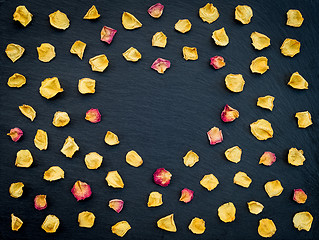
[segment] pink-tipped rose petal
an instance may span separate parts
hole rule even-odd
[[[218,129],[220,128],[214,127],[212,128],[207,132],[208,138],[210,142],[210,145],[214,145],[223,141],[223,138],[222,131]]]
[[[300,203],[302,204],[306,202],[307,198],[307,196],[305,192],[301,189],[294,189],[294,193],[293,200],[300,204]]]
[[[169,60],[166,60],[162,58],[159,58],[155,60],[151,67],[151,68],[155,70],[159,73],[163,74],[164,73],[166,69],[170,68],[170,66],[171,64]]]
[[[276,157],[274,153],[270,152],[264,152],[264,153],[261,157],[259,163],[259,164],[263,164],[267,166],[271,166],[276,160]]]
[[[86,116],[85,119],[93,123],[97,123],[101,121],[101,115],[98,109],[93,109],[93,108],[91,109],[86,112]]]
[[[170,182],[172,175],[170,172],[163,168],[160,168],[156,170],[153,175],[154,181],[157,184],[164,187],[168,186],[170,183]]]
[[[123,210],[124,201],[120,199],[113,199],[109,201],[109,207],[116,211],[117,213],[121,212],[122,208]]]
[[[180,201],[182,201],[186,203],[190,202],[193,199],[194,193],[195,192],[189,189],[185,188],[181,191],[181,196],[179,200]]]
[[[161,3],[157,3],[157,4],[151,6],[148,10],[149,15],[153,17],[153,18],[157,18],[161,17],[162,13],[163,13],[164,7]]]
[[[71,190],[72,193],[77,200],[77,201],[86,199],[87,198],[91,196],[92,192],[90,187],[87,183],[79,181],[77,181],[74,185],[72,189]]]
[[[115,34],[116,34],[117,30],[110,28],[111,27],[104,26],[101,31],[101,41],[107,42],[108,44],[112,44],[111,43],[113,39]]]
[[[235,109],[229,106],[230,105],[225,105],[225,106],[221,114],[221,117],[222,121],[227,122],[231,122],[235,120],[235,119],[239,117],[239,112]]]
[[[11,137],[12,141],[17,142],[23,135],[23,131],[19,128],[15,128],[11,129],[9,133],[6,134]]]
[[[47,206],[46,195],[37,195],[34,199],[34,207],[38,210],[42,210],[46,208]]]
[[[214,67],[215,69],[219,69],[225,66],[227,64],[224,62],[224,58],[220,56],[215,56],[211,58],[210,59],[210,65]]]

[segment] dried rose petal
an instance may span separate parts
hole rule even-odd
[[[42,210],[46,208],[47,206],[46,195],[37,195],[34,199],[34,207],[38,210]]]
[[[239,112],[235,109],[226,104],[221,114],[221,118],[223,122],[231,122],[235,120],[235,119],[239,117]]]
[[[162,73],[163,74],[168,67],[169,69],[171,65],[170,61],[162,58],[159,58],[155,60],[152,65],[151,68],[155,70],[159,73]]]
[[[109,207],[116,211],[117,213],[121,212],[122,208],[123,210],[124,201],[120,199],[113,199],[109,201]]]
[[[214,127],[212,128],[207,132],[208,138],[210,142],[210,145],[214,145],[223,141],[223,138],[222,131],[218,129],[220,128]]]
[[[106,26],[104,26],[101,31],[101,41],[103,41],[109,44],[111,44],[112,41],[115,34],[116,34],[117,30],[111,28]]]
[[[225,66],[227,64],[224,62],[224,58],[220,56],[215,56],[211,58],[210,59],[210,65],[214,67],[215,69],[219,69]]]
[[[86,112],[86,116],[85,119],[93,123],[97,123],[101,121],[101,115],[98,109],[94,109],[92,108]]]
[[[293,200],[297,202],[297,203],[301,203],[302,204],[306,202],[307,198],[307,194],[301,189],[294,189],[294,191]]]
[[[19,128],[15,128],[11,129],[9,133],[6,134],[11,137],[12,141],[17,142],[23,135],[23,131]]]
[[[161,17],[162,13],[163,13],[164,7],[161,3],[157,3],[157,4],[151,6],[148,10],[149,15],[153,17],[153,18],[157,18]]]
[[[270,166],[276,161],[276,157],[274,153],[270,152],[264,152],[264,153],[260,158],[259,164],[264,164],[262,165]]]
[[[172,175],[170,172],[163,168],[160,168],[156,170],[153,175],[154,181],[157,184],[164,187],[168,186],[170,183],[170,182]]]
[[[87,183],[79,181],[77,181],[74,185],[72,189],[71,190],[72,193],[77,200],[77,201],[86,199],[87,198],[91,196],[92,192],[90,187]]]
[[[195,192],[189,189],[185,188],[181,191],[181,196],[179,200],[180,201],[182,201],[186,203],[190,202],[193,199],[194,193]]]

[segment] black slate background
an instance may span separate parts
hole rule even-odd
[[[278,227],[274,239],[315,239],[318,235],[319,202],[318,109],[318,20],[319,2],[314,0],[302,1],[217,0],[213,2],[220,12],[219,20],[211,24],[204,23],[198,16],[198,9],[205,5],[207,1],[160,1],[166,6],[161,19],[152,19],[146,11],[156,1],[52,1],[2,1],[0,7],[1,50],[0,99],[0,140],[1,144],[0,177],[0,239],[119,239],[109,229],[118,221],[127,220],[133,228],[126,234],[125,239],[261,239],[257,232],[258,222],[261,218],[271,218]],[[249,124],[262,117],[271,122],[274,130],[274,138],[266,141],[258,141],[250,132]],[[50,101],[41,97],[38,90],[43,79],[55,76],[59,78],[64,91]],[[293,227],[292,220],[295,212],[310,211],[315,219],[310,232],[299,231]],[[223,78],[230,73],[242,73],[246,82],[244,91],[236,94],[226,89]],[[50,27],[48,15],[57,10],[65,12],[71,21],[71,27],[64,32]],[[70,191],[76,180],[82,180],[91,185],[93,196],[85,201],[77,202]],[[217,215],[217,207],[231,200],[237,209],[235,222],[226,224],[220,221]],[[301,53],[292,58],[282,56],[279,49],[286,37],[298,39],[301,43]],[[234,20],[234,8],[239,4],[246,4],[252,7],[254,15],[250,24],[244,25]],[[38,61],[36,48],[46,41],[56,47],[56,58],[48,64]],[[30,25],[25,28],[11,18],[17,5],[25,5],[34,16]],[[87,60],[97,54],[106,54],[111,62],[104,73],[92,72]],[[162,166],[173,173],[171,184],[165,188],[155,185],[152,180],[152,173]],[[28,169],[14,167],[16,152],[21,149],[30,149],[34,158],[34,164]],[[254,30],[263,33],[271,38],[271,46],[261,51],[254,50],[251,44],[250,35]],[[259,56],[266,56],[269,60],[270,70],[262,75],[252,74],[249,69],[250,61]],[[120,21],[123,10],[132,13],[143,23],[143,28],[131,31],[125,30]],[[287,153],[292,146],[304,150],[306,159],[304,166],[296,167],[287,164]],[[156,220],[174,212],[178,231],[174,234],[156,228]],[[47,214],[55,214],[62,221],[56,234],[46,234],[40,227]],[[22,45],[26,50],[22,58],[13,64],[4,53],[6,45],[12,42]],[[297,71],[309,81],[309,90],[298,91],[286,85],[291,74]],[[84,155],[94,150],[105,157],[102,166],[97,170],[88,170],[84,163]],[[65,172],[65,179],[55,182],[47,182],[42,179],[43,172],[53,165],[59,165]],[[301,28],[293,28],[285,25],[288,9],[300,9],[305,19]],[[93,229],[78,228],[77,217],[78,213],[85,210],[91,211],[97,216]],[[60,151],[67,136],[74,137],[81,150],[71,159],[66,158]],[[263,188],[265,182],[279,178],[285,190],[279,197],[269,198]],[[85,77],[97,80],[95,95],[81,95],[77,89],[78,80]],[[33,145],[33,138],[38,128],[48,131],[49,147],[47,151],[40,151]],[[211,32],[224,26],[231,41],[227,47],[216,47],[211,37]],[[118,170],[125,183],[125,189],[114,189],[107,186],[105,175],[112,170]],[[219,118],[225,103],[239,110],[241,116],[233,123],[223,123]],[[223,130],[224,142],[213,147],[208,144],[206,133],[212,126],[217,126]],[[298,129],[294,113],[307,110],[312,114],[314,124],[306,129]],[[195,236],[187,228],[193,216],[205,219],[207,229],[203,235]],[[243,149],[242,161],[236,164],[226,161],[224,151],[235,144]],[[56,128],[51,124],[54,113],[59,110],[68,112],[71,119],[70,124],[63,128]],[[219,186],[210,193],[198,183],[204,175],[212,172],[220,181]],[[143,158],[144,164],[139,168],[134,168],[125,163],[125,154],[134,148]],[[5,82],[15,72],[25,75],[28,83],[20,89],[9,88]],[[249,188],[245,189],[232,183],[234,174],[239,171],[245,172],[254,180]],[[99,40],[100,30],[105,25],[119,30],[110,46]],[[149,68],[157,57],[169,59],[173,65],[162,75]],[[165,49],[151,47],[152,34],[162,30],[168,36],[168,43]],[[162,192],[164,204],[156,208],[146,208],[148,194],[152,191]],[[268,94],[275,97],[275,106],[272,112],[256,106],[257,98]],[[142,59],[136,63],[128,62],[120,55],[132,45],[142,53]],[[70,47],[78,39],[88,44],[82,60],[69,53]],[[181,158],[191,149],[200,155],[200,161],[192,168],[185,167]],[[273,151],[277,157],[277,162],[270,167],[261,166],[257,162],[264,151]],[[23,196],[17,199],[11,198],[8,192],[10,184],[21,180],[25,184]],[[182,57],[182,46],[198,47],[199,60],[186,62]],[[89,108],[99,108],[103,120],[96,125],[84,120],[85,113]],[[174,23],[186,17],[193,23],[191,31],[186,34],[180,34],[174,30]],[[40,212],[33,208],[33,197],[38,194],[47,194],[48,208]],[[293,188],[303,188],[308,195],[307,203],[301,206],[292,200]],[[33,123],[19,112],[18,105],[29,104],[38,112]],[[186,187],[195,191],[195,198],[188,205],[178,201],[181,190]],[[227,66],[217,71],[209,65],[209,58],[215,55],[222,55],[226,61]],[[119,135],[121,143],[113,147],[106,145],[103,140],[107,129]],[[252,200],[260,201],[265,207],[260,215],[251,215],[245,203]],[[24,132],[23,138],[15,144],[5,134],[13,127],[20,127]],[[108,207],[108,200],[121,197],[125,202],[123,211],[118,214]],[[102,16],[95,21],[83,20],[83,15],[94,3]],[[18,232],[11,232],[11,212],[21,218],[25,223]]]

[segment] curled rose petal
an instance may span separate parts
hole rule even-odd
[[[214,69],[219,69],[225,66],[226,64],[223,57],[219,56],[215,56],[211,58],[210,59],[210,65],[214,67]]]
[[[23,192],[23,190],[24,184],[22,182],[18,182],[16,183],[12,183],[9,188],[9,192],[10,196],[14,198],[18,198],[22,196]]]
[[[171,64],[170,61],[162,58],[159,58],[155,60],[152,65],[151,68],[155,70],[159,73],[163,73],[162,74],[166,71],[166,69],[170,68]]]
[[[86,116],[85,119],[93,123],[97,123],[101,121],[101,115],[98,109],[94,109],[92,108],[86,112]]]
[[[194,193],[195,192],[189,189],[185,188],[181,191],[181,196],[179,200],[180,201],[185,202],[183,203],[187,203],[189,202],[193,199]]]
[[[259,164],[264,164],[262,165],[270,166],[276,161],[276,157],[274,153],[270,152],[264,152],[264,153],[260,158]]]
[[[190,231],[191,230],[194,234],[202,234],[204,233],[206,228],[205,225],[205,221],[202,219],[195,217],[195,219],[194,217],[188,227]]]
[[[104,139],[105,143],[111,146],[119,144],[121,142],[118,140],[118,136],[112,132],[111,131],[107,131],[107,132]]]
[[[199,161],[199,157],[196,153],[191,150],[189,151],[188,151],[186,155],[183,158],[185,166],[191,167],[195,166],[193,165]]]
[[[90,187],[87,183],[79,181],[77,181],[74,185],[72,189],[71,190],[72,193],[77,200],[77,201],[86,199],[87,198],[91,196],[92,192]]]
[[[295,115],[295,116],[298,120],[298,127],[301,128],[306,128],[311,125],[313,124],[311,118],[311,114],[307,111],[303,111],[305,112],[297,112]]]
[[[78,219],[79,227],[82,227],[89,228],[93,227],[95,219],[95,215],[91,212],[85,211],[82,212],[78,214]]]
[[[119,173],[117,172],[119,171],[109,171],[105,179],[107,181],[108,185],[114,188],[124,188],[124,183]]]
[[[215,42],[216,45],[220,46],[224,46],[228,45],[229,41],[229,37],[227,35],[224,26],[223,28],[216,30],[213,32],[212,37]]]
[[[162,14],[164,9],[164,5],[160,4],[162,3],[158,3],[156,4],[151,6],[148,10],[149,15],[153,17],[153,18],[157,18],[161,17]]]
[[[223,141],[223,138],[222,131],[218,129],[220,128],[214,127],[212,128],[207,132],[208,138],[210,142],[210,145],[214,145]]]
[[[217,8],[212,5],[214,4],[208,3],[205,6],[199,9],[199,15],[201,19],[205,22],[208,22],[210,24],[218,19],[219,15]]]
[[[100,54],[102,55],[98,55],[89,59],[89,63],[91,66],[92,71],[104,72],[104,70],[108,67],[109,63],[109,61],[105,54]]]
[[[58,10],[56,12],[52,13],[49,15],[50,23],[52,26],[58,29],[65,30],[70,26],[70,22],[66,14]]]
[[[304,211],[306,212],[299,212],[294,215],[293,219],[294,227],[298,229],[299,231],[303,230],[308,231],[312,228],[311,227],[313,221],[313,217],[310,212]]]
[[[235,120],[235,119],[239,117],[239,112],[235,109],[226,104],[221,114],[221,118],[223,122],[231,122]]]
[[[294,193],[293,198],[294,201],[300,204],[300,203],[303,204],[306,202],[307,198],[307,194],[301,189],[294,189]]]
[[[101,31],[101,41],[103,41],[109,44],[111,44],[112,41],[115,34],[116,34],[117,30],[111,28],[106,26],[104,26]]]
[[[176,30],[182,33],[185,33],[191,30],[191,26],[192,26],[191,22],[187,19],[180,19],[175,25],[175,30]]]
[[[79,147],[76,143],[72,137],[68,136],[68,138],[66,139],[64,144],[61,150],[60,150],[66,157],[71,158],[72,158],[75,152],[78,151],[79,151]]]
[[[163,204],[162,198],[162,194],[158,192],[151,192],[149,196],[147,206],[150,207],[155,207],[159,206]]]
[[[253,12],[250,6],[244,5],[238,5],[235,9],[235,19],[239,21],[243,24],[246,24],[250,23],[251,19],[253,16]]]
[[[130,224],[126,221],[121,221],[117,223],[111,227],[112,233],[113,233],[121,237],[123,237],[131,228]]]
[[[258,234],[263,237],[265,238],[269,238],[273,236],[277,230],[275,225],[274,222],[270,219],[261,219],[259,222],[258,230]]]
[[[58,228],[60,223],[59,218],[54,215],[47,215],[47,216],[44,221],[42,225],[41,226],[42,229],[47,233],[55,233]]]
[[[304,20],[304,18],[302,16],[301,12],[299,10],[291,9],[286,13],[287,15],[287,20],[286,25],[294,27],[300,27],[302,24]]]
[[[124,12],[122,15],[122,24],[125,29],[130,30],[131,30],[142,27],[142,23],[133,15],[127,12]]]
[[[171,214],[167,216],[162,218],[157,221],[157,226],[162,229],[170,232],[176,232],[177,230],[174,220],[174,214]]]
[[[259,140],[266,140],[270,138],[272,138],[274,133],[272,128],[271,123],[264,119],[260,119],[255,122],[251,124],[250,125],[251,129],[251,133]]]
[[[11,214],[11,227],[12,231],[17,231],[22,227],[23,223],[23,221],[18,217],[13,214]]]
[[[16,9],[16,10],[13,15],[13,19],[14,21],[18,21],[25,27],[31,22],[32,18],[33,15],[29,12],[25,6],[18,6]]]
[[[303,165],[303,164],[306,159],[303,154],[304,154],[303,150],[299,150],[296,148],[291,148],[290,150],[289,148],[288,159],[288,163],[295,166],[299,166]]]
[[[216,188],[219,183],[218,179],[212,174],[207,174],[209,175],[205,175],[200,182],[201,185],[209,191],[210,191]]]
[[[254,201],[249,201],[251,202],[247,202],[248,206],[248,208],[250,212],[251,213],[256,215],[262,212],[264,207],[261,203]]]
[[[279,180],[273,180],[275,181],[270,181],[265,184],[264,186],[265,190],[270,198],[275,197],[273,196],[278,196],[282,193],[283,189],[283,188]]]
[[[37,195],[34,199],[34,207],[38,210],[42,210],[46,208],[47,206],[46,195]]]
[[[156,170],[153,175],[154,182],[159,185],[164,187],[169,186],[172,175],[170,172],[163,168],[160,168]]]
[[[280,46],[281,52],[284,56],[286,56],[293,57],[300,52],[300,48],[301,46],[300,42],[295,39],[286,38],[283,43],[281,47]]]
[[[121,212],[122,208],[123,210],[124,201],[120,199],[113,199],[109,201],[109,207],[118,213]]]
[[[70,50],[70,53],[75,54],[82,60],[84,52],[86,47],[86,43],[83,42],[79,40],[78,40],[76,41],[75,41]]]
[[[233,222],[235,219],[236,209],[233,203],[231,202],[229,202],[222,205],[218,208],[218,215],[221,221],[226,222],[224,223]]]
[[[12,141],[17,142],[23,135],[23,131],[19,128],[15,128],[11,129],[9,133],[6,134],[11,137]]]
[[[11,43],[7,45],[5,52],[8,57],[13,62],[17,61],[23,54],[25,50],[26,49],[21,46],[17,44]]]
[[[100,14],[99,14],[97,9],[94,4],[87,12],[83,18],[83,19],[87,19],[91,20],[92,19],[96,19],[100,17]]]
[[[13,88],[14,87],[19,88],[23,86],[25,83],[26,85],[26,77],[21,74],[17,73],[16,73],[12,75],[8,80],[7,84],[8,86]]]

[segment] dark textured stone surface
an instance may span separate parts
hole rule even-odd
[[[207,231],[196,239],[258,239],[257,227],[260,218],[271,218],[278,228],[274,239],[315,239],[318,235],[319,200],[318,149],[318,50],[318,1],[292,1],[218,0],[213,2],[220,12],[219,20],[211,24],[204,23],[198,16],[198,9],[205,5],[207,1],[161,1],[166,6],[161,19],[153,19],[147,13],[148,7],[157,2],[151,1],[18,1],[1,1],[0,12],[1,45],[0,104],[1,111],[0,126],[1,159],[0,164],[0,239],[116,239],[109,228],[118,221],[127,220],[132,226],[125,239],[195,239],[194,235],[187,228],[193,216],[203,218],[206,222]],[[273,124],[274,138],[266,141],[258,141],[250,134],[249,124],[263,117]],[[52,100],[43,99],[38,92],[42,80],[54,76],[58,77],[65,91]],[[291,222],[294,214],[300,211],[310,211],[315,218],[310,232],[296,230]],[[48,15],[58,9],[68,15],[72,25],[65,32],[50,27]],[[91,198],[77,203],[70,191],[76,180],[82,180],[91,185],[93,193]],[[244,92],[237,94],[226,89],[224,79],[228,73],[241,73],[246,81]],[[233,223],[224,224],[217,216],[217,207],[231,200],[237,208],[236,219]],[[298,39],[301,43],[301,53],[292,58],[282,56],[279,49],[285,37]],[[30,25],[25,28],[11,19],[15,6],[26,5],[34,17]],[[56,47],[57,57],[48,64],[38,61],[36,48],[46,41]],[[239,4],[246,4],[252,7],[254,15],[250,24],[244,25],[234,20],[234,8]],[[158,167],[164,167],[173,173],[171,184],[165,188],[155,185],[152,181],[152,174]],[[21,149],[30,149],[35,161],[30,169],[22,169],[14,166],[16,152]],[[254,30],[263,33],[271,38],[271,47],[261,51],[254,50],[251,44],[250,35]],[[89,58],[99,54],[106,54],[111,63],[104,73],[92,72],[88,63]],[[123,10],[132,13],[143,23],[143,28],[131,31],[125,30],[120,23]],[[26,50],[22,58],[14,64],[3,54],[7,44],[12,42],[22,45]],[[269,60],[270,70],[262,75],[252,74],[249,69],[250,61],[259,56],[266,56]],[[309,81],[309,90],[300,92],[286,85],[290,76],[296,70]],[[304,150],[306,159],[304,166],[296,167],[287,164],[287,152],[292,146]],[[84,155],[94,150],[104,156],[104,162],[99,170],[88,170],[84,163]],[[171,213],[175,214],[177,233],[164,232],[156,227],[156,220]],[[81,95],[77,90],[78,80],[84,76],[97,80],[95,95]],[[61,224],[56,234],[46,234],[40,227],[47,214],[54,214],[59,217]],[[65,172],[65,179],[57,182],[47,182],[42,179],[43,172],[53,165],[59,165]],[[285,190],[279,197],[269,198],[262,187],[266,182],[279,178]],[[97,216],[93,229],[78,228],[77,214],[83,210],[91,211]],[[300,9],[305,19],[301,28],[293,28],[285,25],[288,9]],[[60,151],[67,136],[73,136],[81,149],[71,159],[66,158]],[[118,190],[108,187],[104,178],[110,170],[118,170],[125,183],[125,188]],[[49,146],[47,151],[40,151],[33,145],[33,139],[38,127],[48,132]],[[239,110],[241,116],[233,123],[223,123],[219,118],[225,103]],[[211,38],[212,31],[224,27],[231,41],[227,47],[216,47]],[[306,129],[298,129],[294,113],[306,110],[312,114],[314,125]],[[213,125],[223,129],[224,141],[216,146],[209,146],[206,133]],[[235,165],[224,158],[224,150],[238,144],[243,150],[242,161]],[[68,112],[71,118],[70,124],[63,128],[56,128],[51,124],[54,113],[59,110]],[[210,193],[198,183],[204,175],[212,172],[220,181],[219,186]],[[125,163],[125,154],[133,148],[143,157],[144,163],[140,168],[134,168]],[[163,76],[150,69],[152,62],[159,57],[171,60],[172,65]],[[233,184],[233,175],[239,171],[245,172],[254,180],[248,190]],[[6,84],[8,78],[15,72],[25,75],[28,83],[20,89],[9,88]],[[99,40],[100,30],[105,25],[119,30],[110,46]],[[168,36],[168,43],[165,49],[151,47],[152,34],[162,30]],[[275,96],[275,106],[272,112],[256,106],[257,98],[268,94]],[[132,45],[142,53],[142,59],[136,63],[126,62],[121,54]],[[146,208],[148,194],[152,191],[162,192],[164,204],[156,208]],[[192,169],[183,165],[182,158],[190,148],[200,155],[200,160]],[[10,198],[8,191],[10,184],[21,180],[25,185],[23,197],[17,199]],[[193,23],[192,30],[185,35],[174,31],[174,23],[186,17]],[[76,39],[88,43],[82,60],[68,52]],[[258,165],[259,158],[265,150],[274,152],[278,160],[272,167]],[[182,57],[182,46],[198,47],[199,61],[185,61]],[[96,125],[84,120],[85,112],[91,108],[98,108],[102,115],[102,121]],[[19,112],[18,105],[29,104],[38,112],[35,121],[31,122]],[[300,206],[292,200],[293,188],[302,188],[309,195],[306,204]],[[47,194],[48,208],[41,212],[33,208],[33,197],[38,194]],[[102,139],[108,129],[119,135],[121,143],[113,147],[107,146]],[[260,215],[253,215],[248,212],[246,201],[257,200],[266,207]],[[15,144],[5,135],[12,127],[20,127],[24,132],[23,138]],[[215,55],[222,55],[226,61],[226,67],[216,71],[209,64],[209,58]],[[81,20],[94,2],[102,17],[96,21]],[[194,199],[187,204],[177,201],[184,186],[195,191]],[[107,206],[109,199],[122,198],[125,202],[123,210],[119,215]],[[11,232],[10,227],[10,216],[11,212],[25,221],[19,232]]]

